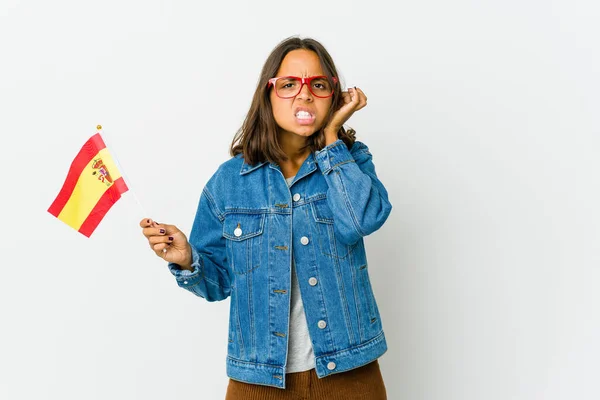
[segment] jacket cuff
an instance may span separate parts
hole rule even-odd
[[[326,146],[322,149],[316,152],[315,155],[316,160],[323,174],[328,174],[332,169],[341,164],[355,161],[345,143],[340,138],[334,142]]]
[[[181,269],[181,266],[175,263],[169,263],[168,267],[171,273],[175,276],[177,283],[180,287],[187,287],[195,285],[201,281],[203,277],[201,273],[200,256],[194,247],[195,246],[190,246],[192,251],[192,265],[193,271]]]

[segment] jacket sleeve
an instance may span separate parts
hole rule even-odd
[[[223,216],[218,210],[212,196],[205,186],[202,192],[189,240],[192,250],[192,263],[193,271],[182,270],[179,265],[172,263],[168,264],[169,269],[176,279],[178,285],[183,288],[210,302],[224,300],[229,296],[231,291],[229,269],[227,264],[225,239],[223,235]]]
[[[371,234],[382,226],[390,214],[392,206],[388,199],[388,193],[382,182],[378,179],[369,149],[364,143],[356,141],[350,151],[342,140],[339,139],[315,153],[318,165],[328,184],[327,197],[328,206],[332,210],[334,219],[334,230],[342,242],[349,245],[357,242],[360,238]]]

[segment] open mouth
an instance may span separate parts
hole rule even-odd
[[[298,110],[295,115],[296,121],[300,124],[304,125],[306,124],[310,124],[314,123],[315,119],[315,115],[307,111],[303,110]]]

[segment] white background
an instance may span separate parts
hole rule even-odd
[[[431,400],[599,399],[600,356],[600,258],[599,109],[600,77],[600,6],[594,1],[555,0],[455,1],[429,0],[396,4],[380,1],[283,2],[83,1],[2,0],[0,4],[1,254],[0,399],[223,399],[228,381],[225,370],[229,300],[210,304],[177,287],[165,264],[150,251],[137,224],[146,215],[189,232],[202,187],[220,164],[228,159],[228,146],[246,114],[264,60],[278,41],[294,34],[319,39],[331,53],[346,84],[362,87],[370,103],[349,121],[371,149],[378,174],[388,190],[394,210],[383,228],[366,238],[372,280],[390,350],[379,360],[390,399]],[[46,212],[61,187],[72,160],[99,123],[104,126],[105,137],[133,189],[118,202],[88,240]]]

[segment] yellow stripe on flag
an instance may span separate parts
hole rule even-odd
[[[105,179],[105,182],[99,179],[101,173],[99,169],[94,169],[93,166],[98,159],[101,159],[113,182],[121,176],[108,150],[104,148],[91,160],[83,170],[69,199],[57,218],[77,230],[79,229],[105,192],[112,184]]]

